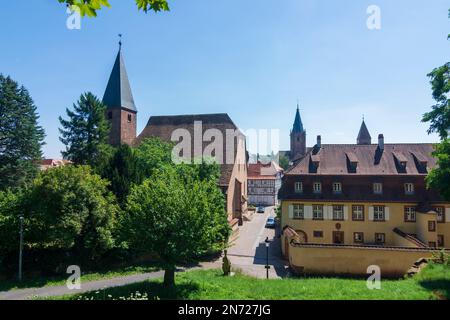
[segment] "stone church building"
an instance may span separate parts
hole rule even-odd
[[[243,223],[243,215],[247,210],[247,166],[248,158],[246,148],[246,140],[244,135],[233,122],[227,114],[212,114],[161,116],[151,116],[143,131],[137,136],[137,119],[138,111],[135,104],[121,48],[120,48],[115,61],[102,102],[107,106],[107,118],[111,124],[111,128],[109,140],[110,144],[116,146],[126,144],[137,147],[145,138],[158,137],[163,141],[181,143],[183,138],[174,140],[173,135],[176,130],[185,129],[190,133],[192,146],[191,150],[195,150],[198,143],[195,139],[196,135],[201,137],[199,154],[193,154],[201,157],[208,150],[208,146],[219,141],[217,136],[222,136],[223,138],[220,144],[224,147],[213,151],[213,156],[218,153],[225,159],[232,160],[220,163],[221,175],[218,183],[225,196],[226,202],[226,210],[228,214],[230,224],[234,227]],[[229,147],[226,140],[230,131],[235,132]],[[201,125],[200,134],[195,130]],[[216,133],[208,137],[209,132]],[[181,155],[185,160],[187,155]]]

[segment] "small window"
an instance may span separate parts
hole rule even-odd
[[[314,231],[313,234],[314,237],[317,238],[323,238],[323,231]]]
[[[323,205],[313,205],[313,220],[323,220]]]
[[[429,221],[428,224],[428,231],[431,232],[435,232],[436,230],[436,225],[435,221]]]
[[[404,186],[405,190],[405,194],[408,195],[413,195],[414,193],[414,184],[410,183],[406,183]]]
[[[445,221],[444,207],[436,207],[432,209],[437,213],[437,222],[440,223],[444,223]]]
[[[352,208],[352,217],[353,221],[364,221],[364,206],[362,205],[353,205]]]
[[[108,112],[108,119],[111,120],[113,116],[112,113],[113,112]]]
[[[334,194],[338,194],[342,193],[342,183],[336,182],[334,183],[333,184],[333,192]]]
[[[431,248],[436,248],[436,242],[429,242],[428,246]]]
[[[333,220],[340,221],[344,220],[344,209],[342,205],[333,205]]]
[[[363,243],[364,241],[364,233],[360,232],[355,232],[354,235],[354,242],[357,243]]]
[[[313,192],[317,194],[320,194],[322,191],[322,184],[319,182],[315,182],[313,185]]]
[[[127,119],[128,117],[128,121],[129,123],[132,122],[132,115],[130,114],[128,114]]]
[[[303,193],[303,183],[301,182],[296,182],[295,185],[295,193]]]
[[[415,207],[405,207],[405,213],[404,211],[405,217],[405,222],[416,222],[416,211]]]
[[[383,192],[383,187],[382,183],[374,183],[373,186],[373,190],[374,194],[382,194]]]
[[[444,247],[444,235],[438,235],[437,239],[438,241],[438,247]]]
[[[301,220],[305,219],[304,218],[304,205],[294,205],[293,208],[293,213],[294,219]]]
[[[385,207],[383,206],[374,206],[374,221],[385,221]]]
[[[378,244],[384,244],[385,242],[385,234],[383,233],[375,233],[375,242]]]

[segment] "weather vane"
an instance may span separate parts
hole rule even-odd
[[[122,45],[122,34],[117,35],[119,36],[119,46],[121,49]]]

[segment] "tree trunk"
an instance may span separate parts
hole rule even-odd
[[[164,286],[167,287],[174,287],[175,285],[175,269],[173,268],[167,268],[165,269],[164,280]]]

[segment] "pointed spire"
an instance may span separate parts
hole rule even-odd
[[[365,122],[364,115],[363,118],[361,126],[357,139],[357,144],[360,145],[370,145],[371,143],[371,137]]]
[[[294,133],[300,133],[304,131],[303,125],[300,114],[299,102],[297,102],[297,109],[294,123],[292,131]]]
[[[121,48],[122,48],[122,35],[119,35],[120,39],[119,44],[119,51],[117,55],[113,69],[111,73],[105,93],[103,98],[103,102],[107,107],[109,109],[119,109],[123,108],[127,109],[131,111],[137,112],[128,77]]]

